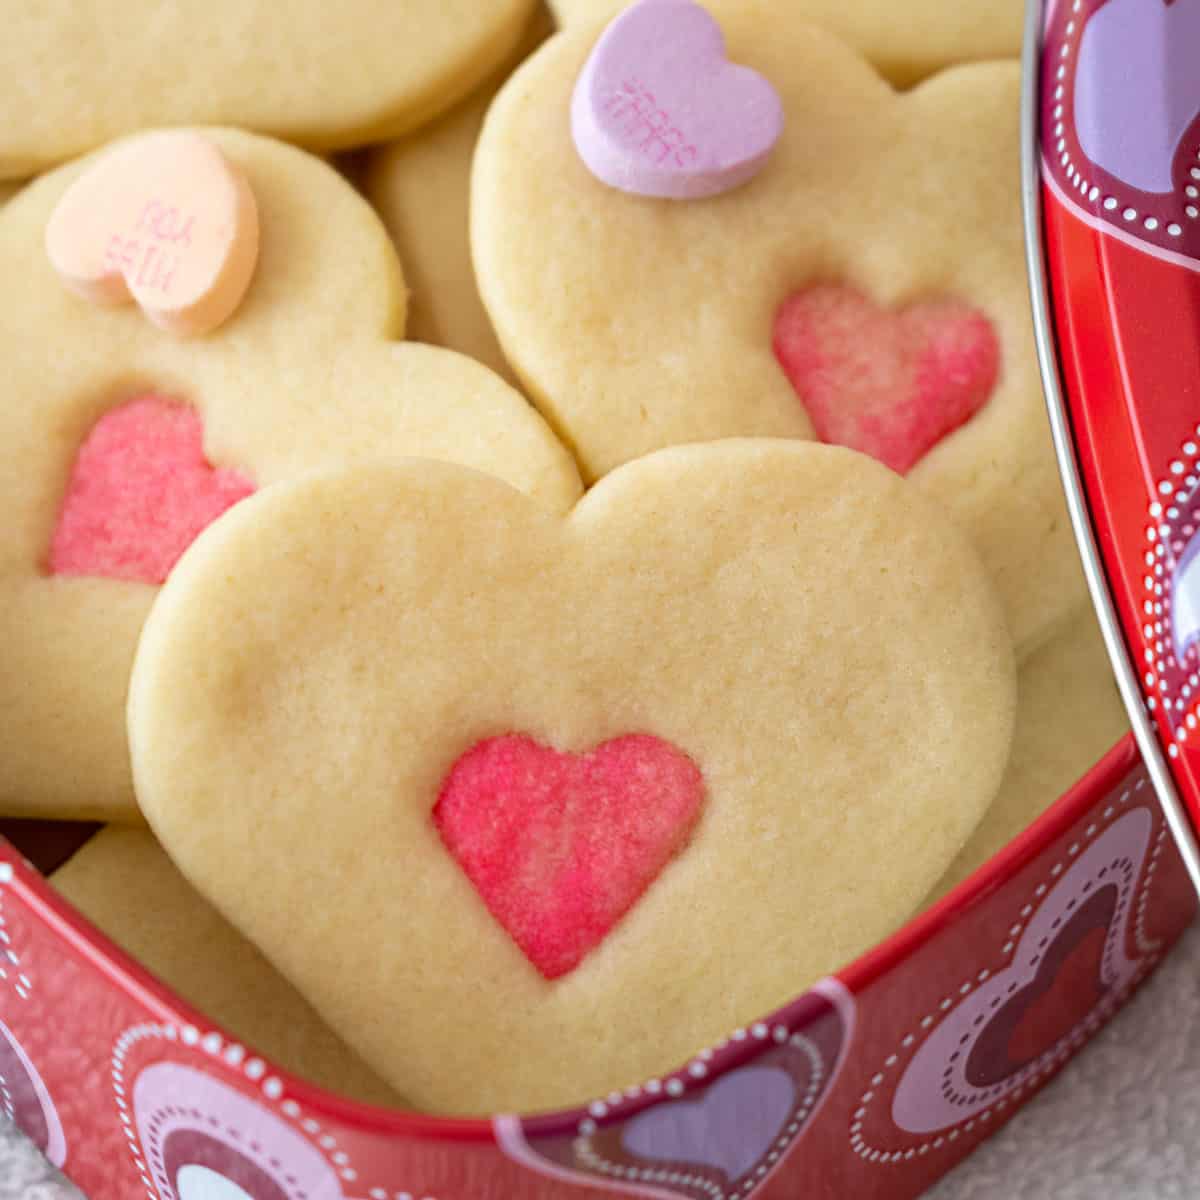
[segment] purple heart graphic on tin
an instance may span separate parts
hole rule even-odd
[[[675,1072],[593,1102],[584,1112],[523,1122],[517,1117],[497,1117],[494,1126],[499,1145],[509,1157],[538,1174],[576,1184],[600,1184],[633,1196],[695,1200],[750,1200],[793,1153],[812,1124],[837,1079],[853,1037],[855,1014],[854,998],[836,978],[818,983],[809,993],[769,1019],[737,1032]]]
[[[751,1067],[720,1080],[697,1102],[652,1108],[630,1122],[620,1139],[629,1153],[648,1160],[692,1163],[717,1167],[734,1184],[754,1168],[786,1124],[795,1101],[795,1087],[789,1074],[774,1067]]]
[[[1074,109],[1076,131],[1082,151],[1097,165],[1136,189],[1149,193],[1168,193],[1174,189],[1172,170],[1183,137],[1200,112],[1200,72],[1196,68],[1196,56],[1200,46],[1200,4],[1193,0],[1109,0],[1087,23],[1079,40]]]
[[[1200,73],[1194,66],[1200,39],[1200,0],[1061,0],[1049,20],[1043,57],[1042,120],[1045,173],[1057,192],[1092,224],[1157,256],[1193,264],[1200,259]]]

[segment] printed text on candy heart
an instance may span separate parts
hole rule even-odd
[[[156,291],[167,297],[180,262],[179,252],[192,246],[192,234],[198,218],[195,214],[184,214],[177,208],[157,199],[149,199],[131,230],[112,234],[105,249],[104,270],[122,272],[131,285]]]
[[[678,167],[687,167],[699,158],[699,150],[673,122],[670,113],[659,107],[654,95],[639,79],[630,78],[623,81],[620,89],[610,94],[603,104],[603,110],[615,118],[624,118],[623,132],[630,140],[630,144],[657,165],[670,158]]]

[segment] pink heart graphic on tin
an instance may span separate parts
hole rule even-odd
[[[631,194],[678,199],[698,199],[729,191],[748,181],[763,168],[784,127],[782,104],[774,87],[756,71],[729,62],[721,29],[705,9],[691,0],[642,0],[618,17],[603,33],[578,80],[572,102],[572,131],[578,152],[592,173],[608,185]]]
[[[1048,24],[1042,68],[1042,137],[1045,174],[1054,189],[1092,225],[1160,257],[1194,266],[1200,256],[1200,74],[1193,63],[1200,40],[1200,0],[1062,0]]]
[[[1019,937],[1008,966],[990,975],[947,1014],[915,1053],[898,1084],[890,1113],[897,1128],[909,1134],[930,1134],[956,1126],[989,1109],[1023,1085],[1064,1061],[1068,1051],[1111,1014],[1149,967],[1150,949],[1142,944],[1137,926],[1136,890],[1151,849],[1152,815],[1147,808],[1136,808],[1118,819],[1075,859],[1024,927],[1012,930]],[[1031,1029],[1039,1003],[1068,970],[1077,985],[1081,980],[1094,1003],[1065,1029],[1057,1019]],[[1095,947],[1089,941],[1097,931],[1103,941]],[[1098,948],[1098,964],[1089,952]]]
[[[622,1136],[623,1147],[631,1153],[647,1160],[714,1166],[733,1184],[752,1170],[769,1149],[787,1121],[795,1100],[795,1088],[788,1074],[774,1067],[751,1068],[732,1074],[719,1081],[697,1102],[650,1109],[629,1123]]]
[[[255,1099],[194,1068],[172,1061],[161,1061],[140,1070],[131,1093],[141,1154],[163,1200],[318,1200],[348,1200],[335,1165],[300,1132]]]

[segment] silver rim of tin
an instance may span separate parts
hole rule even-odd
[[[1026,252],[1037,351],[1053,441],[1074,533],[1094,606],[1132,730],[1166,818],[1194,886],[1200,891],[1200,847],[1142,698],[1139,681],[1130,660],[1097,546],[1074,452],[1073,438],[1063,396],[1043,250],[1042,227],[1039,84],[1044,0],[1027,0],[1024,38],[1021,120],[1022,193]]]

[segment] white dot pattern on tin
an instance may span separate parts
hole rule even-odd
[[[1195,718],[1200,711],[1200,676],[1195,669],[1185,675],[1188,668],[1200,666],[1200,647],[1193,643],[1183,647],[1183,662],[1178,657],[1171,630],[1173,600],[1170,573],[1200,527],[1200,498],[1195,487],[1200,476],[1200,449],[1195,438],[1200,436],[1200,425],[1181,444],[1179,457],[1168,463],[1163,478],[1155,483],[1159,493],[1172,494],[1175,502],[1166,512],[1175,525],[1162,524],[1147,528],[1147,538],[1152,545],[1145,556],[1152,570],[1142,578],[1146,614],[1163,618],[1143,627],[1148,667],[1143,678],[1148,707],[1156,691],[1163,701],[1163,713],[1171,727],[1171,734],[1178,743],[1186,742],[1189,729],[1195,729]],[[1148,508],[1152,520],[1162,516],[1161,504],[1152,500]],[[1179,756],[1177,745],[1167,747],[1172,757]]]
[[[943,1148],[1024,1097],[1061,1066],[1101,1027],[1161,959],[1161,944],[1146,937],[1145,920],[1149,893],[1162,851],[1167,843],[1167,829],[1160,826],[1147,860],[1133,906],[1132,928],[1136,945],[1144,956],[1136,973],[1124,988],[1107,993],[1079,1026],[1016,1075],[996,1086],[994,1102],[960,1126],[910,1146],[888,1151],[869,1145],[862,1131],[872,1103],[878,1092],[880,1075],[900,1074],[918,1051],[925,1035],[906,1034],[900,1043],[905,1055],[889,1054],[882,1071],[872,1077],[870,1089],[863,1094],[849,1124],[849,1142],[856,1155],[871,1163],[892,1164],[906,1160],[915,1152],[922,1155]],[[1076,857],[1103,833],[1134,797],[1146,790],[1147,782],[1144,774],[1123,791],[1116,803],[1105,807],[1102,826],[1097,822],[1090,823],[1081,839],[1070,844],[1065,858],[1051,869],[1050,879],[1061,875],[1066,862]],[[1024,926],[1015,925],[1013,936],[1001,950],[1001,963],[991,969],[991,974],[1007,966]],[[1126,858],[1109,866],[1124,872],[1126,890],[1135,887],[1134,864]],[[919,1022],[923,1032],[932,1029],[936,1018],[927,1016]],[[1045,896],[1049,886],[1043,882],[1034,893],[1039,898]],[[1036,911],[1029,905],[1025,905],[1022,914]]]
[[[23,1001],[28,999],[33,989],[33,984],[28,974],[21,970],[21,958],[13,948],[11,936],[7,931],[8,920],[4,908],[5,893],[0,888],[0,942],[3,946],[3,958],[9,964],[8,968],[0,967],[0,980],[9,983],[18,997]],[[12,883],[14,876],[12,865],[8,863],[0,863],[0,884]]]

